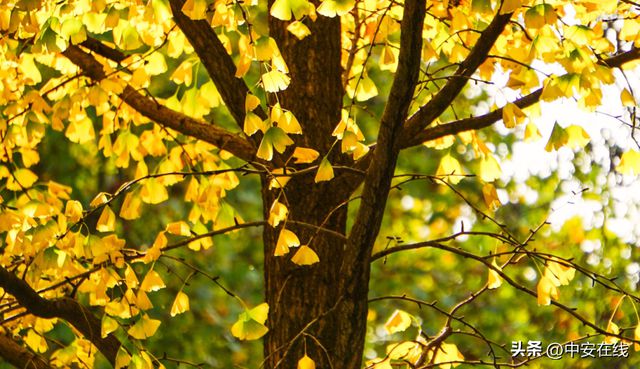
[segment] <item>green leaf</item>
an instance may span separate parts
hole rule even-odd
[[[270,10],[270,14],[274,17],[286,21],[291,20],[292,13],[296,20],[301,18],[309,12],[310,6],[309,2],[306,0],[275,0]]]
[[[269,308],[268,303],[263,303],[252,309],[245,309],[245,311],[239,315],[237,322],[232,326],[231,331],[234,336],[242,340],[252,340],[259,339],[267,333],[269,329],[264,324],[267,319]]]

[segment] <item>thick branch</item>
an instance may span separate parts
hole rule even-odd
[[[124,59],[128,56],[118,50],[108,46],[96,39],[89,36],[85,41],[81,43],[82,46],[102,56],[118,63],[121,63]]]
[[[254,160],[255,150],[254,145],[242,137],[217,126],[205,123],[168,108],[143,95],[128,84],[119,95],[121,99],[144,116],[161,125],[175,130],[184,134],[210,143],[233,154],[243,160],[250,161]],[[84,51],[77,46],[71,46],[62,53],[81,69],[87,76],[96,81],[100,81],[106,77],[102,64],[95,59],[92,55]]]
[[[51,369],[52,367],[43,358],[21,346],[12,339],[4,334],[0,334],[0,357],[17,368],[28,369]]]
[[[67,297],[54,300],[48,300],[42,297],[24,281],[5,269],[4,267],[0,267],[0,285],[5,291],[13,296],[21,306],[25,308],[29,313],[39,317],[48,319],[53,318],[59,318],[64,320],[72,325],[84,336],[94,344],[113,366],[114,365],[117,353],[121,345],[117,338],[113,335],[109,335],[105,338],[101,338],[101,322],[86,308],[73,299]]]
[[[483,31],[476,44],[472,49],[470,53],[446,84],[428,103],[423,106],[407,120],[403,133],[401,143],[409,141],[431,123],[444,112],[458,95],[476,70],[486,59],[488,54],[495,42],[510,20],[512,13],[496,15],[487,28]]]
[[[367,173],[361,199],[361,204],[349,238],[348,252],[343,264],[343,268],[350,268],[357,263],[368,262],[372,247],[380,226],[392,177],[395,169],[399,147],[398,142],[403,123],[406,118],[418,78],[422,46],[422,29],[426,10],[424,1],[418,0],[406,1],[401,26],[400,52],[398,62],[398,66],[391,89],[388,101],[382,116],[377,146]]]
[[[204,20],[193,20],[184,14],[181,10],[184,4],[184,0],[170,0],[171,9],[174,16],[174,20],[191,44],[218,90],[226,106],[240,128],[244,126],[245,110],[245,99],[249,90],[243,80],[235,77],[236,67],[232,59],[208,22]],[[259,108],[254,112],[263,119],[267,118],[266,114]]]
[[[456,134],[461,132],[485,128],[490,126],[502,119],[502,115],[503,109],[501,108],[483,115],[454,121],[425,129],[409,139],[402,142],[402,147],[405,148],[413,146],[448,135]],[[598,64],[614,68],[620,67],[624,64],[632,61],[640,59],[640,48],[634,48],[631,50],[606,59],[599,60]],[[513,104],[523,109],[532,105],[538,102],[542,94],[542,87],[533,92],[514,101]]]

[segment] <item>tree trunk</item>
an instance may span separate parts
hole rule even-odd
[[[286,223],[286,227],[297,234],[302,244],[308,244],[318,255],[321,262],[308,266],[298,266],[290,260],[297,250],[293,248],[287,256],[274,256],[275,245],[281,228],[265,227],[263,237],[264,241],[266,297],[270,310],[267,324],[270,330],[265,339],[264,353],[266,358],[265,369],[296,369],[298,360],[306,354],[315,361],[317,368],[360,369],[366,326],[368,278],[358,278],[361,282],[356,286],[357,294],[345,290],[351,273],[340,273],[347,240],[330,233]],[[330,152],[334,139],[331,134],[340,120],[343,95],[341,59],[340,19],[319,16],[315,22],[305,21],[312,34],[301,41],[285,29],[289,23],[270,17],[270,34],[276,41],[289,69],[292,82],[287,89],[278,94],[278,100],[283,107],[293,112],[302,125],[303,136],[291,135],[297,146],[314,148],[323,156],[328,154],[332,164],[352,164],[336,147]],[[288,219],[322,227],[345,236],[347,221],[347,202],[354,186],[345,186],[344,181],[314,183],[314,173],[302,176],[296,176],[289,181],[279,199],[290,209]],[[270,207],[280,190],[268,190],[267,178],[263,178],[264,216],[268,218]],[[368,270],[368,261],[362,260],[366,267],[355,268]]]
[[[333,234],[304,227],[287,224],[287,229],[293,230],[299,237],[302,244],[307,244],[312,237],[311,247],[318,255],[321,262],[308,266],[298,266],[290,260],[297,250],[293,248],[287,256],[274,256],[274,250],[280,228],[266,227],[264,232],[266,299],[270,307],[268,325],[270,330],[266,337],[264,350],[267,368],[295,369],[298,361],[305,353],[315,361],[318,368],[336,368],[355,369],[360,367],[366,327],[367,299],[367,282],[359,286],[357,295],[346,294],[344,289],[348,276],[340,273],[341,262],[345,247],[345,241]],[[286,185],[290,211],[289,219],[316,225],[322,224],[325,217],[350,195],[329,184],[313,185],[313,176]],[[344,206],[334,212],[322,227],[344,234],[348,210]],[[265,202],[265,217],[268,217],[269,204],[273,202],[276,192],[265,190],[262,195]]]

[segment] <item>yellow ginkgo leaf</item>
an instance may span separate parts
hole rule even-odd
[[[640,341],[640,322],[636,327],[634,331],[634,338],[636,341]],[[640,344],[636,343],[634,343],[634,350],[636,351],[640,351]]]
[[[191,230],[189,226],[186,222],[182,221],[177,221],[179,222],[174,222],[167,224],[166,229],[167,232],[174,235],[189,236],[191,235]]]
[[[289,111],[285,111],[282,115],[278,121],[278,127],[282,128],[286,133],[293,134],[302,134],[302,129],[298,121],[293,114]]]
[[[636,175],[640,174],[640,152],[634,150],[630,150],[623,153],[620,161],[616,168],[620,173],[630,175]]]
[[[461,166],[457,159],[453,158],[451,155],[447,154],[441,160],[438,168],[436,172],[436,176],[446,177],[445,179],[451,183],[456,184],[460,182],[462,178],[463,171]]]
[[[31,170],[22,168],[15,171],[12,176],[10,176],[6,184],[6,188],[13,191],[19,191],[23,189],[27,189],[31,187],[37,181],[38,177]]]
[[[173,303],[171,309],[170,314],[173,318],[176,315],[183,313],[189,310],[190,308],[189,303],[189,299],[187,295],[183,292],[181,290],[177,295]]]
[[[158,204],[168,199],[168,193],[165,186],[160,183],[156,178],[151,178],[146,180],[141,190],[140,195],[143,202],[150,204]]]
[[[538,305],[550,305],[551,299],[558,300],[559,294],[556,286],[550,278],[543,276],[538,283],[537,288],[537,299]]]
[[[333,168],[327,158],[328,157],[324,157],[321,162],[315,177],[315,181],[316,183],[324,181],[328,181],[332,179],[334,176]]]
[[[345,15],[352,10],[356,2],[353,0],[323,0],[317,10],[318,13],[327,17],[332,17]]]
[[[280,154],[285,151],[286,147],[294,143],[288,135],[284,131],[284,130],[278,127],[270,127],[265,133],[263,137],[259,147],[256,155],[260,158],[266,160],[271,160],[273,156],[273,151],[274,147]]]
[[[458,366],[461,362],[465,360],[463,355],[459,351],[455,344],[449,344],[443,342],[436,350],[435,357],[433,360],[433,364],[442,364],[438,367],[445,369],[449,369]]]
[[[276,227],[281,221],[285,220],[288,214],[288,208],[283,204],[276,200],[272,205],[270,209],[270,213],[269,215],[268,222],[272,227]]]
[[[415,362],[419,359],[423,352],[422,345],[425,342],[408,341],[404,341],[406,342],[394,343],[387,346],[387,355],[390,359],[395,360],[402,360],[410,362]]]
[[[250,93],[247,93],[245,100],[245,111],[247,112],[255,110],[260,104],[260,99],[256,96]]]
[[[66,202],[64,214],[67,218],[69,222],[73,222],[74,223],[80,220],[82,216],[83,212],[82,204],[79,202],[75,200],[71,200]]]
[[[280,256],[284,255],[288,253],[290,247],[296,247],[300,245],[300,241],[295,233],[284,228],[280,232],[277,242],[276,247],[274,254],[276,256]]]
[[[23,338],[25,343],[34,351],[38,353],[43,353],[47,351],[48,347],[47,343],[44,337],[39,334],[34,330],[30,329],[25,337]]]
[[[315,369],[316,367],[315,362],[306,354],[298,361],[297,368],[298,369]]]
[[[627,88],[625,88],[621,91],[620,98],[621,102],[623,106],[630,107],[636,107],[637,105],[634,97],[631,93]]]
[[[105,338],[111,333],[118,329],[119,325],[117,321],[106,314],[105,314],[102,319],[101,324],[101,338]]]
[[[295,161],[296,164],[307,163],[311,163],[317,159],[319,155],[318,151],[314,150],[315,149],[300,147],[296,147],[294,151],[293,156],[296,160]]]
[[[193,63],[189,60],[185,60],[177,67],[170,77],[171,81],[177,84],[183,84],[186,86],[190,86],[193,78]]]
[[[311,265],[319,262],[319,258],[315,251],[306,245],[302,245],[298,250],[291,260],[294,263],[298,265]]]
[[[500,14],[506,14],[511,13],[518,9],[523,4],[523,0],[504,0],[500,9]]]
[[[137,196],[130,192],[125,195],[119,214],[120,217],[127,220],[131,220],[139,218],[141,215],[141,209],[142,203],[141,199]]]
[[[243,127],[243,132],[249,136],[253,135],[255,133],[259,130],[263,131],[267,129],[264,121],[257,115],[250,111],[245,114],[244,124]]]
[[[128,366],[131,361],[131,357],[124,346],[121,346],[118,351],[116,357],[114,368],[116,369],[120,369]]]
[[[140,289],[146,292],[151,292],[159,290],[166,287],[166,286],[159,274],[155,270],[150,270],[146,275],[141,284]]]
[[[350,83],[347,85],[346,90],[348,94],[351,98],[354,98],[358,101],[365,101],[370,99],[378,95],[378,91],[376,86],[374,82],[369,77],[359,76],[352,79]]]
[[[111,316],[118,317],[124,319],[130,318],[137,313],[137,310],[131,305],[135,302],[124,298],[119,298],[111,301],[105,305],[105,313]]]
[[[114,231],[115,227],[116,216],[109,206],[105,206],[98,221],[96,225],[96,229],[100,232],[110,232]]]
[[[495,289],[501,286],[502,282],[502,278],[497,271],[493,269],[489,269],[488,282],[487,288],[491,289]],[[492,262],[492,266],[499,270],[501,270],[501,269],[497,264],[495,258]]]
[[[148,310],[154,307],[152,303],[145,292],[141,290],[138,290],[138,292],[136,296],[137,307],[142,310]]]
[[[303,22],[299,21],[294,21],[287,26],[287,30],[295,36],[300,40],[301,40],[310,35],[311,33],[309,29]]]
[[[536,141],[540,139],[542,137],[537,127],[534,123],[528,123],[525,128],[524,140],[528,142],[529,141]]]
[[[270,92],[272,93],[276,92],[281,91],[287,88],[290,82],[290,77],[280,71],[276,70],[272,70],[272,71],[262,74],[262,85],[266,92]]]
[[[502,205],[499,199],[496,188],[492,184],[488,183],[482,187],[483,198],[485,203],[488,208],[495,211]]]
[[[391,359],[392,358],[388,357],[384,359],[378,358],[373,359],[366,362],[366,368],[369,369],[394,369],[391,365]]]
[[[518,125],[524,123],[527,117],[527,116],[519,107],[512,103],[507,103],[503,108],[502,113],[504,126],[508,128],[513,128]]]
[[[502,174],[500,166],[498,162],[494,156],[490,154],[483,157],[480,163],[480,171],[479,175],[482,180],[486,182],[492,182],[499,178]]]
[[[309,12],[310,5],[307,0],[275,0],[270,10],[270,14],[274,17],[286,21],[291,20],[292,15],[297,19],[301,18]]]
[[[568,285],[570,281],[574,278],[575,274],[575,269],[569,265],[565,265],[566,263],[559,261],[554,261],[558,259],[553,259],[548,261],[545,270],[545,276],[553,282],[555,286]]]
[[[285,173],[285,168],[277,168],[272,171],[273,176],[270,181],[269,184],[269,189],[278,188],[284,188],[288,182],[291,178],[290,176],[284,175]]]
[[[207,0],[186,0],[181,10],[186,15],[190,18],[194,20],[205,19],[206,17],[207,5]]]
[[[611,321],[610,321],[607,326],[606,331],[609,333],[615,334],[619,334],[620,332],[619,326],[615,323]],[[612,344],[617,342],[620,340],[616,337],[612,336],[606,336],[604,340],[604,342],[608,344]]]
[[[268,315],[269,307],[267,303],[263,303],[252,309],[246,310],[240,314],[238,319],[231,329],[232,335],[242,340],[253,340],[258,339],[268,332],[268,328],[263,324],[266,322]]]
[[[396,309],[387,321],[384,326],[388,334],[393,334],[397,332],[401,332],[405,330],[410,326],[412,321],[411,319],[411,315],[406,312],[402,310]]]
[[[128,329],[127,333],[134,338],[139,339],[145,339],[150,337],[154,335],[162,321],[149,318],[147,314],[143,314],[141,318],[132,326]]]
[[[90,203],[90,207],[93,208],[97,207],[105,203],[109,200],[110,194],[109,194],[105,192],[101,192],[95,196]]]
[[[568,140],[567,145],[572,148],[581,148],[585,146],[589,141],[590,137],[586,131],[582,127],[575,125],[570,125],[565,130],[568,136]]]

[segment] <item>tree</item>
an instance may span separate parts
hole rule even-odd
[[[0,280],[4,335],[0,336],[0,356],[17,367],[92,366],[96,348],[113,367],[147,367],[181,363],[146,348],[144,341],[162,327],[147,295],[172,283],[172,316],[189,310],[189,295],[182,290],[201,270],[195,266],[183,281],[158,274],[160,259],[169,258],[186,266],[212,245],[211,237],[253,227],[262,227],[265,303],[248,305],[230,330],[237,339],[264,339],[264,368],[361,368],[372,300],[369,291],[373,265],[393,255],[429,248],[461,257],[458,266],[474,275],[479,264],[483,282],[465,280],[459,300],[436,304],[403,295],[387,298],[428,308],[445,321],[435,335],[426,330],[413,339],[401,340],[367,367],[389,368],[391,362],[421,368],[449,362],[482,366],[525,365],[529,360],[508,357],[473,317],[457,314],[482,296],[507,288],[539,305],[554,305],[557,322],[573,329],[572,340],[582,333],[640,344],[640,330],[631,312],[640,299],[601,269],[585,267],[580,250],[547,249],[535,243],[538,238],[553,240],[557,233],[539,234],[546,225],[506,224],[500,220],[524,216],[513,204],[501,206],[496,186],[501,171],[490,141],[512,143],[514,135],[484,129],[501,121],[510,129],[523,124],[527,140],[537,134],[535,115],[539,102],[573,98],[589,111],[604,105],[603,86],[623,81],[639,57],[638,4],[631,1],[406,1],[280,0],[265,2],[178,0],[61,2],[21,0],[0,5],[2,65],[2,210],[0,230],[3,234]],[[450,224],[459,217],[445,212],[427,219],[449,234],[405,245],[392,237],[385,249],[381,229],[393,190],[417,181],[431,183],[423,201],[471,208],[478,217],[471,228]],[[103,157],[87,167],[108,166],[96,196],[72,190],[69,174],[52,168],[68,141],[85,152],[73,156],[79,162],[99,149]],[[247,222],[227,197],[243,180],[254,175],[260,179],[263,219]],[[466,87],[494,84],[497,76],[509,77],[501,86],[519,97],[478,114],[471,107],[488,95],[469,100],[462,94]],[[567,303],[558,298],[558,288],[577,276],[601,288],[595,298],[618,301],[604,312],[588,303],[595,297],[577,291]],[[554,125],[547,150],[587,146],[590,137],[581,126]],[[619,116],[631,139],[637,122],[632,84],[619,90],[626,113]],[[399,307],[385,325],[389,334],[398,334],[420,321]],[[169,206],[190,210],[186,216],[164,224],[140,225],[135,219],[170,213]],[[614,169],[633,176],[640,172],[638,150],[628,149]],[[419,173],[398,172],[403,157],[424,161]],[[476,340],[464,349],[451,342],[462,330]],[[51,334],[64,325],[74,338],[56,341]],[[531,265],[538,268],[534,283],[517,275]],[[545,75],[543,66],[555,64],[560,72]],[[464,245],[467,237],[473,237],[477,250]],[[448,148],[468,147],[467,156]],[[194,250],[176,257],[173,253],[184,248]]]

